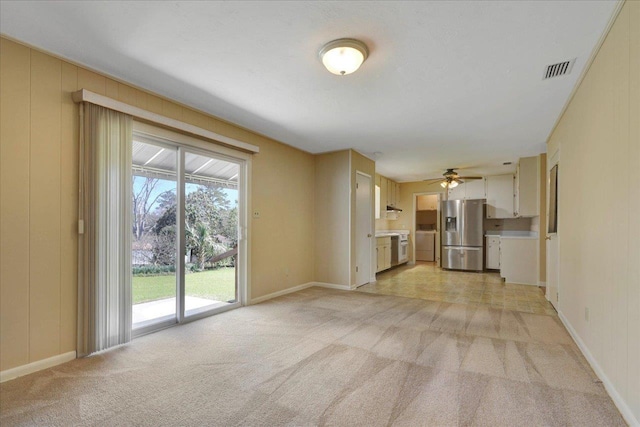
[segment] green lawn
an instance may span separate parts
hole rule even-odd
[[[228,301],[235,300],[235,268],[231,267],[228,267],[215,270],[209,270],[202,272],[190,273],[185,276],[186,282],[186,295],[221,301]],[[175,297],[176,291],[176,282],[175,275],[162,275],[158,276],[134,276],[132,282],[133,304],[157,300],[166,298]]]

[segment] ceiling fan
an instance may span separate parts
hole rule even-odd
[[[443,188],[454,188],[460,184],[466,182],[462,180],[473,180],[482,179],[482,177],[476,176],[467,176],[463,177],[458,175],[455,171],[456,168],[450,168],[443,173],[444,179],[439,178],[437,179],[429,179],[424,181],[429,182],[436,182],[441,181],[440,184]]]

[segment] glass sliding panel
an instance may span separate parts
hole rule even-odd
[[[134,330],[162,322],[176,320],[177,295],[176,268],[177,255],[176,234],[176,195],[177,191],[176,170],[177,151],[175,147],[154,144],[134,135],[132,158],[133,183],[132,188],[132,275],[132,321]]]
[[[184,188],[185,202],[184,220],[185,224],[185,317],[238,302],[237,285],[238,223],[238,179],[240,168],[237,163],[205,155],[185,152],[184,170],[185,178]]]

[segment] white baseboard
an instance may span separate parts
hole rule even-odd
[[[326,288],[344,290],[352,290],[351,286],[346,285],[342,285],[329,283],[321,282],[311,282],[313,287],[314,286],[322,287]]]
[[[585,344],[567,319],[560,310],[558,312],[558,316],[585,357],[596,374],[602,382],[609,395],[627,423],[631,426],[640,426],[640,422],[634,415],[631,409],[624,400],[602,369]]]
[[[72,351],[34,362],[24,365],[9,369],[0,372],[0,383],[10,380],[58,365],[76,359],[76,351]]]
[[[538,284],[539,287],[546,287],[546,282],[544,281],[539,281]]]
[[[314,286],[316,282],[309,282],[303,284],[272,293],[259,297],[250,299],[249,305],[257,304],[280,296],[295,292]]]

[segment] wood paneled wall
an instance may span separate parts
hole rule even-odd
[[[77,278],[78,109],[71,99],[71,93],[82,88],[258,146],[262,150],[252,159],[251,206],[261,211],[261,218],[252,222],[250,271],[251,297],[255,298],[314,280],[313,242],[314,188],[314,156],[174,102],[141,90],[7,39],[0,38],[0,356],[0,371],[76,350]]]

